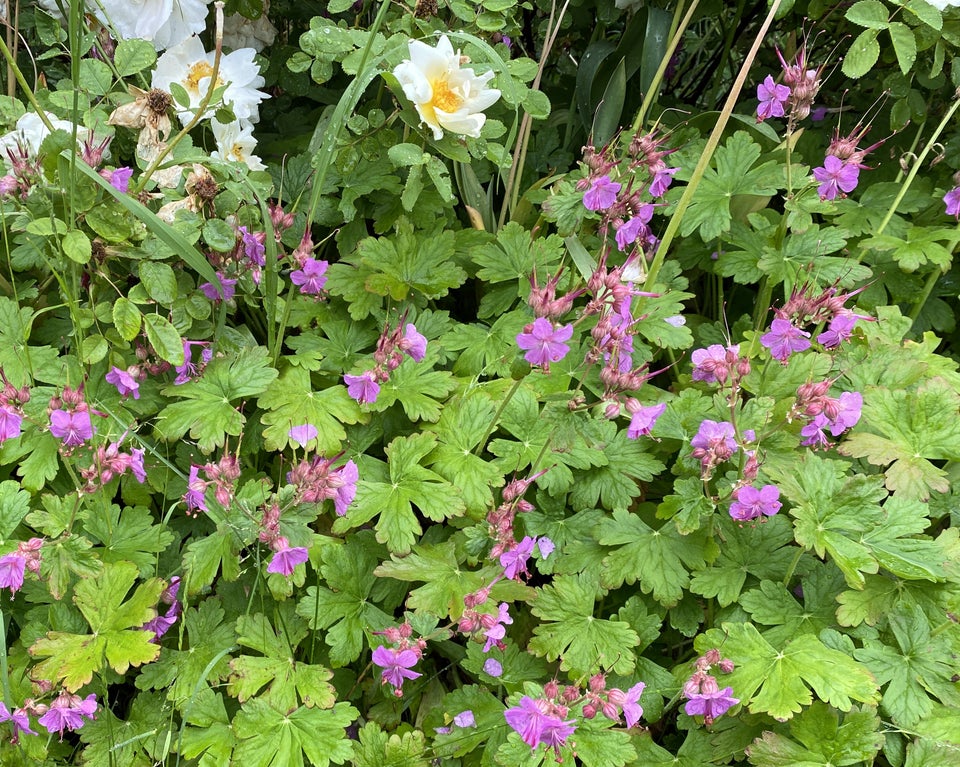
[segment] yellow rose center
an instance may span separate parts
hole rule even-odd
[[[461,96],[451,89],[446,79],[432,81],[432,97],[431,102],[434,108],[438,109],[444,112],[451,113],[455,112],[461,107],[463,100]]]
[[[234,161],[241,162],[246,162],[243,147],[238,143],[234,143],[229,151],[228,156],[232,158]]]
[[[185,81],[186,87],[189,92],[199,95],[199,85],[200,81],[213,75],[213,69],[212,65],[205,61],[198,61],[191,66]],[[222,85],[223,81],[218,78],[215,87]]]

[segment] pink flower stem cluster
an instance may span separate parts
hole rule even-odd
[[[18,542],[16,550],[0,557],[0,589],[9,588],[12,597],[23,585],[26,571],[30,571],[39,576],[41,561],[41,550],[44,543],[43,539],[37,538],[32,538],[27,541]]]
[[[155,636],[150,641],[158,645],[160,640],[176,622],[182,611],[182,607],[177,598],[181,581],[180,576],[174,576],[171,580],[169,586],[161,593],[160,602],[169,606],[165,614],[157,616],[141,626],[141,630],[153,632]]]
[[[20,734],[38,735],[36,732],[30,729],[29,714],[33,712],[33,709],[28,709],[26,704],[32,704],[32,701],[28,701],[24,706],[16,708],[11,712],[3,702],[0,702],[0,723],[5,722],[10,722],[12,729],[12,735],[10,741],[11,745],[18,745],[20,738]]]
[[[0,443],[20,436],[22,432],[22,423],[24,419],[23,405],[29,402],[31,394],[27,386],[16,388],[8,381],[2,369],[0,369],[0,377],[3,381],[4,385],[0,395]]]
[[[863,404],[863,396],[858,392],[843,392],[836,398],[826,396],[833,382],[829,380],[803,384],[798,388],[797,398],[787,420],[798,415],[809,419],[801,430],[802,444],[818,449],[827,449],[833,444],[827,436],[828,431],[834,437],[840,436],[859,422]]]
[[[123,436],[116,442],[111,443],[106,447],[99,445],[96,449],[92,465],[81,470],[81,477],[86,481],[82,492],[93,493],[110,482],[114,478],[122,475],[129,470],[140,484],[144,483],[147,477],[144,462],[144,450],[140,448],[131,448],[129,452],[120,452],[120,446]]]
[[[697,433],[691,441],[693,449],[691,456],[701,461],[701,472],[704,479],[708,479],[716,466],[730,459],[737,452],[738,447],[735,437],[736,433],[733,424],[726,422],[721,422],[705,419],[701,423]]]
[[[738,390],[741,380],[750,374],[750,366],[748,358],[740,355],[740,348],[738,343],[725,347],[719,344],[714,344],[706,348],[693,351],[691,358],[693,365],[692,380],[708,383],[716,383],[723,389],[728,383],[734,391]]]
[[[535,267],[530,279],[531,289],[528,299],[528,303],[537,318],[544,318],[551,321],[558,321],[572,309],[574,300],[585,293],[585,287],[570,291],[560,297],[556,296],[557,289],[562,273],[562,268],[554,275],[549,278],[543,287],[539,287]]]
[[[305,563],[309,555],[307,547],[291,547],[287,538],[281,534],[279,525],[281,512],[280,504],[275,499],[265,506],[260,525],[259,540],[269,545],[274,554],[267,568],[267,573],[279,573],[288,578],[293,573],[297,565]]]
[[[458,622],[457,629],[463,634],[485,642],[484,652],[489,652],[494,646],[501,650],[505,649],[504,639],[506,634],[506,626],[513,623],[507,603],[500,603],[495,613],[485,612],[476,608],[487,604],[491,590],[498,579],[475,592],[465,595],[464,600],[465,609]]]
[[[343,517],[356,496],[359,473],[356,464],[351,460],[336,468],[332,466],[343,454],[327,459],[318,455],[310,459],[303,459],[295,465],[287,475],[287,482],[295,486],[296,490],[295,499],[297,503],[321,503],[325,500],[333,500],[336,514]]]
[[[420,660],[426,647],[426,640],[422,638],[412,639],[412,627],[406,622],[397,627],[391,627],[377,633],[383,635],[391,646],[379,645],[372,654],[372,662],[381,669],[381,684],[390,684],[393,688],[393,695],[399,698],[403,696],[403,684],[405,679],[415,679],[421,677],[420,673],[411,670]]]
[[[26,200],[32,187],[43,179],[41,160],[33,156],[28,147],[18,140],[17,148],[8,148],[6,152],[10,167],[12,172],[0,178],[0,196],[5,196],[17,193],[21,200]]]
[[[717,680],[710,672],[715,665],[721,673],[728,674],[735,670],[732,660],[722,658],[718,649],[712,649],[695,661],[695,671],[684,686],[682,691],[687,700],[684,710],[688,716],[703,716],[706,727],[712,725],[715,720],[740,701],[733,697],[733,690],[730,686],[720,689]]]
[[[831,349],[838,347],[851,336],[857,320],[873,321],[871,317],[854,313],[844,305],[848,299],[860,292],[863,288],[847,293],[839,293],[836,283],[821,291],[811,284],[804,284],[794,290],[790,298],[781,308],[775,309],[775,317],[769,331],[761,337],[761,344],[770,350],[773,358],[785,363],[792,353],[803,351],[811,347],[810,332],[802,329],[806,327],[813,327],[828,323],[828,329],[818,335],[816,339],[824,348]]]
[[[570,712],[570,706],[581,697],[579,688],[572,686],[566,686],[561,689],[557,681],[550,681],[544,687],[544,697],[535,699],[525,695],[521,697],[517,706],[505,710],[504,714],[507,724],[520,735],[521,739],[530,747],[534,749],[541,745],[553,749],[558,758],[559,750],[576,728],[576,719],[566,719]]]
[[[628,729],[637,725],[643,714],[643,710],[639,703],[640,696],[645,688],[645,683],[639,682],[628,690],[624,691],[618,688],[606,689],[606,678],[604,674],[596,674],[590,678],[584,698],[583,715],[585,719],[592,719],[599,713],[619,725],[621,713]]]
[[[489,535],[494,542],[489,555],[491,560],[499,561],[502,554],[515,548],[517,544],[514,529],[514,523],[517,512],[525,512],[533,510],[533,505],[524,499],[523,495],[534,481],[545,474],[547,470],[543,470],[526,479],[515,479],[506,484],[502,492],[502,502],[499,506],[488,513],[487,518]]]
[[[823,63],[816,69],[810,68],[806,43],[800,46],[792,63],[787,63],[780,50],[776,49],[776,54],[780,62],[783,73],[783,84],[791,91],[786,99],[786,108],[789,113],[789,132],[792,132],[797,122],[804,119],[809,115],[822,83],[821,78],[824,67]]]
[[[229,507],[233,499],[236,484],[241,472],[237,456],[226,452],[218,462],[210,462],[202,466],[192,465],[190,471],[187,483],[187,489],[182,498],[187,507],[187,515],[209,511],[206,502],[206,491],[211,484],[215,487],[215,496],[218,503],[225,508]],[[207,475],[206,480],[200,478],[201,469]]]
[[[95,693],[83,698],[63,690],[49,706],[41,704],[33,704],[31,712],[39,715],[38,723],[42,726],[51,734],[59,734],[61,741],[65,731],[75,731],[81,728],[87,719],[94,720],[98,706]]]
[[[839,131],[835,132],[828,148],[823,166],[813,169],[814,178],[819,183],[818,194],[822,200],[833,200],[839,197],[844,197],[855,189],[858,183],[860,170],[869,169],[863,162],[867,154],[881,146],[884,139],[864,149],[857,147],[870,127],[858,124],[852,132],[846,136],[840,136]]]
[[[426,355],[427,341],[426,337],[419,333],[413,323],[405,323],[405,315],[395,328],[385,327],[380,336],[374,353],[375,367],[358,375],[344,375],[344,381],[347,385],[349,395],[362,405],[375,402],[380,390],[380,385],[388,381],[390,373],[402,364],[404,353],[418,363],[422,361]]]
[[[83,389],[82,385],[76,389],[65,387],[61,395],[52,397],[49,404],[48,411],[50,422],[49,428],[52,435],[61,440],[68,453],[70,448],[81,445],[92,438],[95,431],[91,419],[89,405],[84,401]]]
[[[309,227],[305,232],[300,244],[291,254],[291,262],[299,267],[290,273],[291,282],[299,287],[299,292],[304,295],[309,295],[321,300],[325,295],[324,291],[327,279],[326,273],[329,266],[328,262],[324,260],[319,260],[313,257],[314,245]]]

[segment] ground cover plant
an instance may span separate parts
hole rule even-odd
[[[7,89],[0,99],[0,380],[0,763],[14,765],[476,765],[914,767],[960,765],[960,537],[960,384],[956,340],[960,198],[960,9],[944,0],[685,2],[346,1],[46,0],[7,5],[0,45]]]

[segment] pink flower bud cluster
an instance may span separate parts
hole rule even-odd
[[[574,300],[584,294],[586,289],[582,288],[571,291],[558,298],[556,292],[563,271],[562,267],[557,273],[549,278],[543,287],[539,286],[535,269],[530,278],[531,290],[528,300],[528,304],[532,309],[536,317],[552,321],[558,321],[572,309]]]
[[[406,622],[397,627],[391,627],[376,633],[383,635],[391,647],[381,645],[372,653],[372,662],[382,669],[381,676],[381,684],[390,684],[393,688],[393,695],[399,698],[403,696],[403,684],[405,679],[415,679],[420,677],[421,673],[410,670],[421,660],[427,642],[422,638],[412,639],[412,627]]]
[[[693,449],[691,456],[701,461],[701,468],[703,479],[708,478],[716,466],[731,458],[738,449],[733,425],[727,422],[718,422],[706,419],[701,423],[697,433],[691,441]]]
[[[495,582],[485,587],[464,597],[464,603],[465,609],[460,618],[457,625],[458,631],[479,641],[485,641],[483,652],[489,652],[494,646],[501,650],[505,649],[506,626],[513,623],[507,603],[503,602],[498,605],[495,613],[486,612],[475,608],[485,605],[488,601],[490,592]]]
[[[281,513],[280,504],[274,498],[264,509],[260,525],[259,540],[269,545],[274,554],[267,568],[267,573],[280,573],[289,578],[298,564],[304,564],[308,560],[309,554],[307,547],[291,547],[287,538],[281,534],[279,525]]]
[[[719,344],[714,344],[704,349],[697,349],[692,353],[691,358],[693,365],[692,377],[694,381],[701,381],[707,383],[717,383],[723,388],[728,382],[734,390],[738,388],[741,380],[750,374],[750,365],[748,359],[740,355],[739,343],[725,347]]]
[[[616,688],[606,689],[606,678],[604,674],[598,673],[590,678],[587,691],[584,695],[583,715],[585,719],[594,719],[598,713],[619,725],[621,714],[628,729],[637,725],[643,714],[643,710],[639,703],[640,697],[645,688],[645,683],[639,682],[627,691]]]
[[[310,459],[304,459],[297,463],[287,475],[287,482],[295,486],[296,490],[295,499],[297,503],[321,503],[325,500],[333,500],[336,514],[343,517],[356,496],[359,473],[356,464],[351,460],[336,468],[332,466],[340,457],[339,455],[329,459],[317,455]]]
[[[18,140],[17,148],[7,148],[7,156],[12,172],[0,178],[0,197],[17,193],[21,200],[25,200],[33,186],[42,180],[42,168],[40,159],[32,156],[28,147]]]
[[[834,444],[827,435],[827,431],[834,437],[840,436],[859,422],[863,404],[863,396],[858,392],[843,392],[835,399],[826,395],[833,381],[801,384],[791,415],[797,414],[810,419],[801,430],[802,444],[817,449],[827,449]]]
[[[116,477],[121,476],[129,470],[140,484],[144,483],[147,477],[144,462],[144,450],[140,448],[131,448],[129,452],[121,452],[120,447],[123,437],[116,442],[111,443],[106,447],[100,445],[96,448],[92,465],[81,470],[81,475],[85,482],[83,492],[92,494]]]
[[[42,708],[45,712],[38,718],[38,723],[46,729],[51,734],[57,733],[62,741],[64,731],[76,731],[82,727],[85,719],[94,720],[98,706],[95,693],[83,698],[63,690],[48,707],[41,704],[34,704],[32,708],[39,715]]]
[[[344,375],[344,381],[347,385],[349,395],[362,405],[375,402],[380,390],[380,384],[388,382],[390,373],[402,364],[405,353],[419,364],[426,356],[427,340],[417,329],[413,323],[406,323],[402,317],[397,326],[392,329],[386,325],[379,338],[374,354],[375,367],[358,375]]]
[[[515,479],[506,484],[502,492],[502,503],[495,509],[488,513],[487,518],[489,534],[494,542],[489,555],[491,559],[498,560],[503,553],[512,549],[516,546],[516,539],[513,526],[515,518],[517,512],[525,512],[533,510],[534,506],[522,497],[527,490],[534,481],[545,474],[547,470],[543,470],[526,479]]]
[[[206,504],[206,492],[209,486],[214,485],[216,501],[223,507],[229,507],[233,499],[236,483],[241,473],[237,456],[227,453],[215,462],[210,462],[202,466],[191,465],[186,491],[182,498],[187,507],[187,516],[194,515],[200,511],[207,512],[208,508]],[[201,469],[207,475],[206,480],[200,478]]]
[[[5,384],[0,392],[0,442],[19,437],[22,431],[21,427],[24,418],[23,405],[29,402],[31,394],[27,386],[16,388],[10,383],[0,368],[0,376]]]
[[[733,706],[739,703],[739,699],[734,698],[732,686],[720,689],[716,679],[710,672],[715,666],[723,674],[733,673],[734,667],[733,661],[721,657],[719,650],[713,648],[695,661],[695,671],[683,687],[683,694],[687,699],[685,706],[685,713],[690,716],[704,716],[704,724],[710,726],[720,716]]]
[[[37,538],[32,538],[27,541],[18,543],[15,551],[0,557],[0,589],[9,588],[12,597],[23,586],[26,570],[39,575],[41,562],[41,550],[44,543],[43,539]]]

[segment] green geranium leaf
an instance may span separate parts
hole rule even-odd
[[[552,661],[561,659],[561,669],[579,675],[589,675],[601,668],[625,676],[633,671],[635,664],[633,649],[641,640],[627,622],[594,618],[595,604],[599,590],[597,581],[585,575],[556,577],[553,583],[541,589],[532,605],[532,613],[545,621],[534,628],[534,636],[528,644],[531,651]]]

